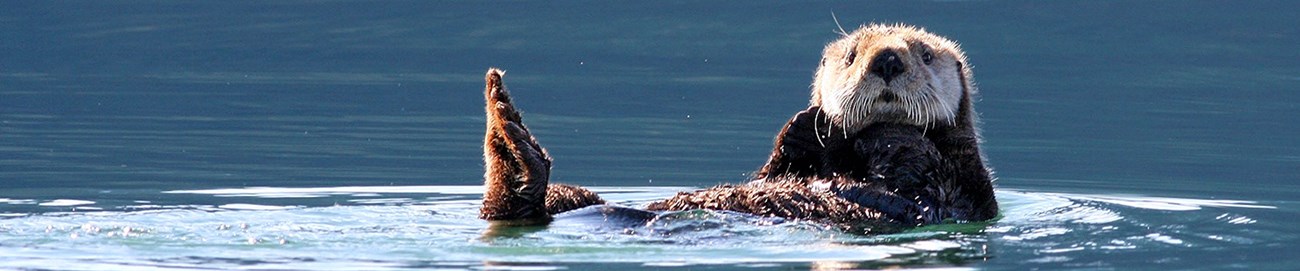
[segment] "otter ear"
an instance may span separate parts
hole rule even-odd
[[[974,118],[976,117],[972,111],[972,100],[976,90],[971,84],[970,72],[962,60],[956,61],[956,72],[961,84],[962,90],[961,97],[958,104],[958,108],[955,116],[958,127],[964,127],[968,129],[974,128]]]
[[[973,94],[975,90],[970,83],[970,73],[967,69],[965,63],[959,59],[956,63],[956,72],[962,86],[963,96],[965,96]]]
[[[959,59],[956,63],[956,70],[957,76],[961,81],[963,89],[963,92],[968,92],[969,90],[967,82],[965,68],[965,64]]]

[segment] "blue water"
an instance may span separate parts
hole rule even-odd
[[[1084,268],[1157,269],[1296,269],[1300,247],[1300,140],[1300,21],[1296,2],[1065,2],[969,1],[892,4],[824,3],[648,3],[195,2],[12,2],[0,6],[0,269],[112,270],[129,269],[652,269],[679,267],[700,269],[954,267],[982,269]],[[988,223],[932,226],[894,235],[855,236],[811,223],[770,220],[723,212],[687,211],[636,228],[600,227],[597,222],[569,220],[543,228],[491,229],[475,216],[481,192],[482,74],[489,66],[501,67],[531,129],[555,159],[552,181],[590,186],[615,203],[634,207],[684,190],[742,181],[766,159],[775,132],[789,116],[807,105],[809,83],[823,45],[836,37],[832,11],[847,28],[870,22],[907,22],[961,42],[975,72],[986,154],[995,171],[1002,218]]]

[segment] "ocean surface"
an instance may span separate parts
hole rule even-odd
[[[898,3],[629,1],[625,2],[78,1],[7,1],[0,4],[0,269],[81,270],[189,270],[193,269],[328,270],[479,269],[534,270],[958,268],[1012,270],[1041,269],[1211,269],[1292,270],[1300,268],[1300,34],[1300,3],[1289,1],[951,1]],[[914,24],[962,43],[974,71],[986,156],[996,171],[1001,217],[991,222],[930,226],[892,235],[849,235],[819,224],[708,211],[673,212],[645,225],[618,228],[580,213],[546,227],[494,228],[476,217],[482,191],[483,73],[499,66],[531,130],[555,159],[551,181],[589,186],[616,204],[634,207],[684,191],[745,180],[767,157],[775,134],[789,117],[806,106],[811,78],[824,44],[837,38],[836,18],[847,30],[871,22]]]

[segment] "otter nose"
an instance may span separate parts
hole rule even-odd
[[[870,72],[878,76],[884,80],[886,84],[890,83],[894,77],[905,72],[905,67],[901,59],[897,53],[892,50],[883,50],[873,58],[870,68]]]

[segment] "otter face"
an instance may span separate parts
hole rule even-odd
[[[964,68],[965,56],[956,43],[912,26],[898,25],[877,25],[863,27],[827,45],[812,85],[812,105],[820,106],[833,122],[842,126],[850,133],[858,131],[872,123],[889,122],[931,127],[941,123],[952,124],[958,112],[962,97],[970,88],[969,72]]]

